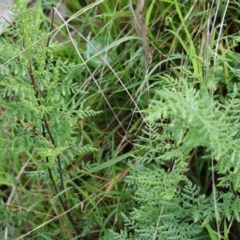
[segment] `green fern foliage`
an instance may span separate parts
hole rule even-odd
[[[76,206],[76,193],[71,192],[71,187],[66,187],[66,182],[70,182],[70,186],[72,181],[66,169],[71,163],[84,154],[96,151],[93,146],[80,141],[81,129],[81,122],[90,117],[94,117],[98,112],[94,111],[83,103],[78,104],[71,100],[72,96],[88,94],[77,87],[70,75],[78,68],[75,64],[66,61],[54,55],[51,45],[51,34],[44,30],[39,30],[41,22],[33,21],[34,17],[34,9],[26,7],[27,1],[17,1],[12,13],[19,16],[14,27],[11,27],[8,33],[10,37],[6,37],[6,40],[0,39],[1,43],[0,47],[2,50],[0,59],[1,69],[5,69],[0,77],[0,103],[2,111],[0,125],[2,132],[0,147],[1,154],[6,157],[10,151],[14,151],[20,158],[27,155],[32,162],[28,168],[27,175],[36,185],[40,184],[44,181],[50,188],[50,199],[54,197],[59,200],[57,204],[53,201],[53,213],[58,214],[62,211],[67,211],[71,206],[69,204],[74,198]],[[14,223],[14,219],[9,213],[7,221],[4,219],[3,226],[7,229],[13,229],[18,226]],[[49,204],[49,197],[44,198],[41,196],[39,201],[36,199],[36,206],[32,206],[31,209],[37,211],[42,205]],[[69,226],[75,230],[75,234],[79,234],[72,214],[67,212],[66,214]],[[1,212],[7,212],[1,204]],[[20,229],[16,234],[20,237],[22,229]],[[22,221],[26,221],[27,217],[21,217]],[[9,236],[13,237],[11,232]]]
[[[219,229],[223,226],[223,222],[235,221],[239,223],[239,176],[240,153],[239,148],[240,144],[239,131],[240,127],[239,118],[239,84],[234,84],[228,87],[228,95],[219,99],[218,95],[213,96],[206,85],[198,89],[193,83],[181,78],[176,80],[168,76],[162,78],[162,88],[156,91],[155,99],[151,103],[146,120],[147,125],[143,132],[143,136],[138,138],[135,145],[138,150],[134,156],[135,164],[131,164],[131,174],[126,180],[129,185],[136,187],[135,198],[136,205],[130,215],[124,217],[125,221],[126,231],[114,235],[118,239],[208,239],[208,234],[212,234],[218,239],[224,238]],[[206,179],[201,179],[202,170]],[[202,157],[196,155],[200,150]]]

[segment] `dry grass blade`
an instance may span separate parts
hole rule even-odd
[[[148,69],[151,63],[152,59],[152,53],[150,47],[148,43],[147,28],[145,20],[142,13],[145,4],[145,0],[139,0],[137,6],[136,10],[134,12],[134,24],[137,36],[141,38],[142,38],[141,43],[142,44],[145,55],[146,69]]]

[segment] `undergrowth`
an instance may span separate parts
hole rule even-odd
[[[218,1],[213,3],[202,1],[153,0],[145,1],[79,1],[73,0],[63,3],[39,1],[35,3],[22,0],[17,0],[12,9],[15,18],[13,22],[4,24],[5,33],[0,37],[0,122],[1,128],[0,147],[1,153],[0,160],[0,235],[5,239],[200,239],[239,239],[239,190],[240,155],[239,108],[239,7],[238,2]]]

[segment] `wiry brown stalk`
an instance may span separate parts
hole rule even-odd
[[[76,226],[76,224],[70,212],[68,211],[67,198],[64,185],[63,178],[62,166],[61,165],[60,157],[59,155],[55,158],[57,158],[57,162],[60,181],[60,191],[59,190],[55,181],[53,175],[52,171],[50,167],[48,167],[48,173],[51,181],[53,185],[54,190],[64,210],[65,211],[69,221],[72,225],[74,228],[77,235],[80,235],[80,232]],[[54,139],[49,126],[45,115],[43,115],[41,119],[42,125],[42,133],[43,139],[47,137],[48,134],[50,141],[54,148],[57,148],[57,145]],[[39,99],[40,98],[40,94],[37,88],[37,80],[33,75],[32,66],[31,61],[29,56],[28,60],[29,68],[29,74],[31,81],[31,83],[33,87],[39,108],[41,105],[41,103]],[[46,53],[45,69],[47,68],[48,62],[48,53]],[[54,17],[53,13],[51,22],[50,31],[51,32],[53,24]],[[50,42],[50,35],[47,40],[46,47],[48,47]],[[60,192],[64,192],[63,193],[64,199],[61,197]],[[46,157],[46,162],[49,163],[49,159],[50,158]]]

